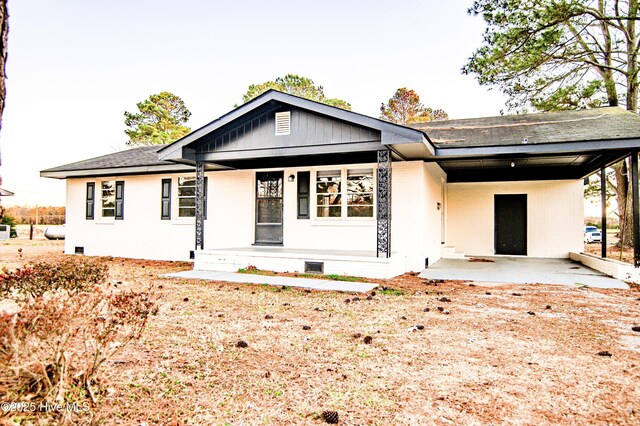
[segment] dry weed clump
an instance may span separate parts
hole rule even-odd
[[[0,274],[0,298],[6,298],[16,293],[28,298],[37,298],[42,296],[47,292],[65,291],[68,293],[87,292],[97,285],[105,283],[108,277],[108,267],[105,263],[98,260],[84,260],[70,258],[55,262],[38,261],[29,263],[10,272],[5,266]]]
[[[4,270],[0,277],[1,297],[12,301],[18,308],[10,312],[0,312],[0,401],[15,401],[21,404],[1,414],[26,418],[37,415],[39,419],[54,418],[63,423],[83,414],[76,408],[83,407],[88,414],[90,407],[89,401],[96,403],[94,389],[101,366],[132,340],[139,338],[147,323],[149,315],[155,314],[155,305],[148,292],[108,292],[100,286],[108,281],[107,268],[105,262],[80,259],[67,259],[53,263],[41,262],[28,264],[13,271]],[[71,403],[75,410],[47,409]]]

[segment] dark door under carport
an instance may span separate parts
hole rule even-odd
[[[494,238],[495,244],[495,253],[503,255],[527,255],[527,194],[509,194],[507,195],[494,195],[495,220],[494,225],[495,234]]]

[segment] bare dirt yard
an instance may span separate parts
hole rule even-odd
[[[607,258],[619,261],[628,263],[633,264],[634,258],[634,253],[632,247],[624,247],[622,250],[622,254],[619,247],[615,245],[607,245]],[[596,255],[597,256],[601,256],[602,252],[600,243],[591,243],[589,244],[585,244],[585,248],[584,252]]]
[[[145,334],[108,362],[100,378],[96,404],[75,422],[99,424],[198,425],[325,424],[320,414],[326,410],[338,412],[340,425],[488,424],[640,424],[640,333],[631,330],[640,324],[640,290],[605,290],[546,285],[482,285],[465,282],[428,282],[411,275],[378,282],[387,289],[365,294],[308,291],[255,285],[158,278],[159,274],[188,269],[191,264],[109,258],[110,283],[115,290],[153,286],[160,310],[150,320]],[[15,267],[31,259],[55,259],[63,256],[61,242],[15,241],[0,244],[0,266]],[[11,418],[0,412],[0,421],[10,422]],[[22,247],[24,259],[18,257],[17,248]]]

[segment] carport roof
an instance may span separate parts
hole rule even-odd
[[[482,147],[520,145],[527,144],[534,145],[539,144],[596,141],[605,141],[615,139],[637,139],[640,135],[640,115],[617,107],[605,107],[587,110],[577,110],[501,116],[441,121],[414,124],[410,126],[423,131],[429,136],[432,143],[438,148]]]
[[[621,159],[640,148],[640,115],[615,107],[607,107],[588,110],[578,110],[479,118],[423,123],[412,125],[427,134],[435,147],[435,156],[427,161],[436,161],[447,174],[449,182],[502,181],[564,179],[575,179],[587,176],[596,171]]]

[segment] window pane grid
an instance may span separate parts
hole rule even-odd
[[[374,198],[373,193],[374,186],[373,183],[373,169],[360,169],[358,170],[349,170],[347,174],[347,217],[373,217]]]
[[[196,191],[195,184],[196,186],[196,181],[194,177],[178,177],[178,217],[195,217],[195,213],[196,199],[195,195]]]
[[[101,207],[102,217],[115,217],[115,206],[116,196],[115,185],[115,181],[101,181]]]
[[[317,172],[316,190],[317,212],[317,217],[342,217],[342,198],[341,173],[338,169],[337,171],[321,171]]]

